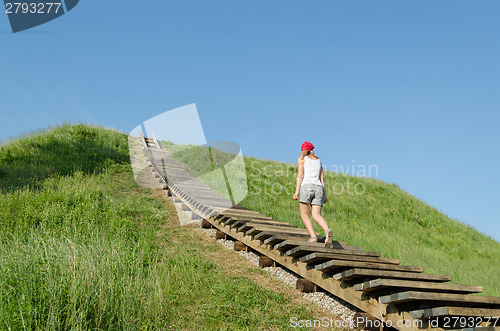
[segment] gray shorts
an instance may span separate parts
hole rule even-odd
[[[305,183],[307,184],[302,184],[300,188],[300,202],[323,206],[323,187],[320,185],[309,183]]]

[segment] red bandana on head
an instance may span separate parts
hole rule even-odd
[[[314,145],[311,143],[307,141],[306,141],[302,144],[301,149],[301,150],[312,151],[310,150],[314,149]]]

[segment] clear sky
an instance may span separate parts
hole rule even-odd
[[[256,1],[224,0],[180,1],[152,0],[145,1],[83,0],[70,13],[37,28],[12,34],[6,14],[0,12],[0,89],[1,139],[68,121],[101,124],[128,132],[145,120],[170,109],[195,103],[208,140],[227,140],[239,143],[245,155],[294,163],[304,140],[312,141],[325,166],[378,165],[378,179],[393,183],[452,217],[500,241],[500,197],[499,154],[500,132],[500,0],[466,1],[455,0],[383,1]]]

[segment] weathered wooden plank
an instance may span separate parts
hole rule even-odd
[[[223,212],[224,215],[227,216],[238,218],[247,218],[253,220],[259,221],[266,220],[274,220],[270,217],[255,215],[243,215],[228,213]]]
[[[301,233],[308,234],[307,230],[305,229],[289,227],[265,225],[255,225],[254,227],[246,231],[246,234],[250,236],[254,236],[259,233],[265,231],[283,231],[283,233]]]
[[[228,225],[236,221],[236,220],[228,216],[225,216],[219,219],[219,223],[223,224],[224,225]]]
[[[197,196],[190,193],[186,193],[186,191],[182,190],[180,190],[176,192],[177,195],[181,195],[187,199],[188,198],[192,199],[197,202],[207,205],[221,208],[221,212],[228,209],[230,205],[229,201],[219,197],[215,196],[208,195],[202,196]]]
[[[238,210],[253,211],[253,210],[237,204],[236,204],[230,209],[234,210]]]
[[[379,297],[379,302],[387,304],[394,304],[415,301],[436,301],[450,303],[474,304],[479,305],[500,305],[500,297],[496,297],[473,295],[442,293],[424,292],[410,291],[406,291]]]
[[[424,315],[423,317],[427,318],[445,316],[454,316],[475,317],[500,317],[500,311],[500,309],[479,308],[461,307],[448,306],[446,307],[438,307],[424,310]]]
[[[295,239],[302,240],[306,241],[309,237],[309,235],[308,234],[300,233],[287,233],[272,231],[264,231],[257,234],[253,239],[262,240],[267,244],[272,242],[267,242],[267,239],[272,238],[270,241],[274,241],[275,239],[278,243],[279,242],[283,241],[283,238],[290,239]]]
[[[191,190],[195,190],[199,193],[201,192],[204,194],[209,194],[215,191],[213,191],[213,190],[208,187],[203,185],[204,184],[197,185],[192,184],[184,186],[188,188]],[[183,185],[181,184],[180,184],[181,186]]]
[[[232,222],[224,222],[223,224],[224,226],[228,226],[228,225],[232,228],[238,228],[246,223],[245,221],[238,220],[232,219],[231,218]]]
[[[201,191],[189,185],[178,184],[176,185],[179,189],[179,191],[194,199],[199,200],[208,200],[218,202],[222,202],[226,204],[226,209],[230,207],[230,201],[218,193],[214,191],[205,190]]]
[[[282,233],[275,233],[271,236],[267,236],[269,237],[264,241],[265,244],[269,244],[273,247],[277,244],[282,242],[286,240],[297,240],[305,242],[310,239],[310,235],[307,233],[296,234],[286,233],[280,232]],[[317,237],[320,234],[316,233]],[[260,234],[256,236],[258,237]]]
[[[407,279],[425,281],[446,282],[451,280],[451,277],[447,275],[441,275],[429,274],[406,272],[383,270],[368,269],[354,268],[341,272],[333,277],[337,278],[350,281],[361,278],[362,279],[367,277],[380,278],[386,278]]]
[[[294,247],[304,245],[311,247],[324,248],[324,244],[322,243],[311,243],[306,241],[293,239],[289,239],[275,244],[273,248],[282,251],[287,251]],[[333,247],[329,249],[338,249],[343,250],[344,248],[341,244],[336,241],[333,241],[332,244]]]
[[[289,228],[298,229],[298,227],[291,225],[279,222],[261,221],[240,221],[239,224],[241,224],[237,227],[238,231],[246,232],[252,228],[262,226],[273,226],[283,228]],[[227,225],[227,223],[224,224]]]
[[[366,256],[379,257],[381,253],[375,252],[364,251],[350,250],[330,248],[324,247],[312,246],[307,243],[303,243],[302,245],[294,247],[286,251],[285,254],[286,256],[299,258],[300,257],[309,254],[313,252],[324,253],[335,253],[351,255],[356,256]]]
[[[221,196],[217,195],[217,193],[204,194],[194,193],[196,192],[191,192],[192,190],[190,187],[188,192],[188,190],[182,190],[182,192],[186,192],[186,196],[187,195],[194,199],[198,201],[204,201],[212,203],[212,204],[223,205],[226,209],[230,207],[230,201],[225,198]]]
[[[226,213],[227,209],[217,215],[217,219],[224,217],[232,217],[238,219],[247,219],[260,221],[265,220],[272,220],[272,218],[268,217],[264,217],[257,215],[242,215],[230,213]]]
[[[224,214],[228,216],[239,216],[255,218],[268,219],[273,219],[270,217],[268,217],[262,214],[255,211],[238,210],[234,209],[229,209],[225,211]]]
[[[294,225],[290,225],[289,223],[271,219],[257,219],[251,218],[237,217],[233,216],[230,218],[235,220],[241,224],[252,222],[256,224],[262,224],[267,225],[265,224],[274,225],[281,225],[293,227],[297,228],[298,227]]]
[[[344,250],[355,251],[363,251],[361,247],[355,247],[346,245],[345,242],[341,242],[334,240],[332,242],[332,247],[329,248],[332,249]],[[287,240],[286,243],[290,249],[292,247],[298,243],[290,240]],[[316,243],[311,243],[311,245],[322,248],[324,248],[324,243],[318,242]],[[301,254],[303,255],[307,253],[308,252],[295,251],[292,256],[296,257]]]
[[[394,279],[376,279],[355,285],[355,290],[367,292],[374,291],[379,291],[384,289],[393,290],[396,288],[431,290],[437,292],[442,292],[459,293],[463,294],[468,293],[479,293],[483,291],[483,286],[465,285],[448,283],[430,282],[425,282]]]
[[[316,264],[332,259],[341,259],[346,260],[368,262],[379,263],[396,264],[394,265],[400,264],[400,260],[398,259],[381,258],[377,257],[361,256],[349,255],[338,253],[328,253],[315,252],[302,256],[299,260],[306,263],[311,264]]]
[[[179,195],[175,195],[174,198],[174,202],[178,203],[179,202],[183,203],[185,205],[191,210],[196,210],[196,212],[202,214],[207,215],[207,213],[210,210],[202,211],[200,209],[196,209],[195,207],[183,197]]]
[[[308,233],[304,233],[300,234],[303,236],[297,238],[292,236],[288,233],[282,233],[280,234],[274,235],[264,240],[264,244],[268,244],[269,246],[273,248],[280,243],[284,242],[284,241],[293,239],[305,242],[311,237]]]
[[[412,266],[400,265],[377,263],[365,262],[359,261],[337,260],[334,259],[317,265],[316,264],[315,268],[320,271],[333,271],[346,268],[355,268],[374,269],[387,270],[400,271],[420,273],[424,271],[424,267]]]
[[[249,235],[254,235],[257,233],[262,232],[261,230],[266,228],[271,227],[275,229],[282,229],[283,232],[299,233],[303,233],[304,229],[300,229],[292,226],[280,224],[260,224],[252,222],[248,222],[239,226],[237,229],[238,232],[248,232]],[[299,230],[301,231],[296,231]]]
[[[286,241],[288,246],[285,248],[290,248],[297,245],[293,245],[293,240],[296,240],[297,238],[287,236],[286,234],[278,234],[271,239],[264,243],[274,245]],[[362,251],[362,247],[356,247],[347,245],[347,243],[342,241],[333,241],[331,248],[340,249],[357,250]],[[319,247],[324,247],[324,241],[325,237],[318,234],[320,233],[315,233],[318,239],[317,243],[311,243]],[[307,235],[307,239],[309,239],[309,235]]]

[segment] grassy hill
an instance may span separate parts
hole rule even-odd
[[[425,267],[425,272],[451,275],[453,283],[484,285],[484,295],[500,296],[500,274],[498,270],[500,258],[500,243],[459,222],[455,221],[394,185],[371,178],[363,178],[325,171],[325,185],[329,200],[321,212],[333,230],[335,239],[347,241],[349,245],[360,246],[367,250],[380,252],[382,257],[399,258],[402,264],[421,266]],[[275,218],[303,227],[299,212],[298,202],[292,199],[295,188],[297,165],[251,158],[246,158],[246,167],[249,184],[249,194],[240,204]],[[321,228],[315,223],[315,230],[320,232]]]
[[[280,285],[261,287],[249,275],[262,272],[254,268],[232,271],[237,262],[223,263],[221,246],[203,243],[203,236],[196,234],[196,228],[180,227],[168,201],[136,186],[129,163],[127,136],[117,131],[81,125],[66,125],[8,142],[0,147],[0,328],[5,329],[189,329],[288,329],[290,316],[309,319],[318,312],[306,305],[291,300],[290,295],[276,290]],[[327,173],[327,188],[330,200],[325,206],[323,214],[334,230],[335,237],[368,250],[380,251],[384,257],[400,258],[403,264],[425,266],[426,272],[451,274],[454,282],[483,285],[487,295],[500,295],[497,267],[500,256],[500,244],[469,227],[452,220],[395,186],[375,180]],[[250,192],[241,204],[278,219],[302,226],[297,201],[292,200],[296,171],[295,165],[245,158]],[[356,186],[363,194],[347,193],[347,185]]]
[[[172,203],[161,194],[153,195],[150,189],[140,189],[135,183],[129,161],[127,135],[116,131],[81,125],[66,125],[8,142],[0,147],[0,329],[105,329],[188,330],[197,329],[288,329],[291,315],[303,319],[321,316],[317,309],[291,298],[285,286],[267,281],[264,271],[246,266],[212,241],[204,242],[204,235],[195,227],[180,227]],[[267,288],[255,282],[258,278]]]

